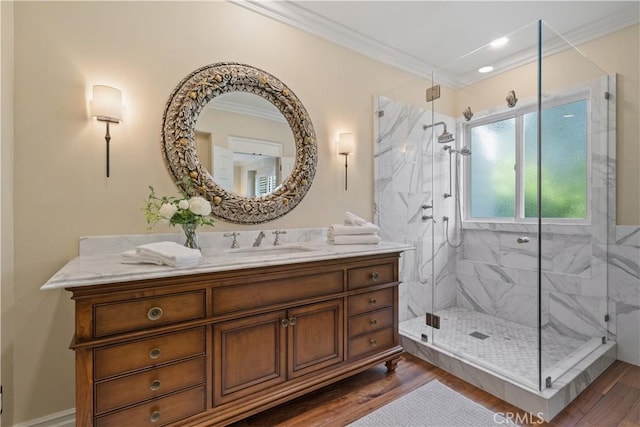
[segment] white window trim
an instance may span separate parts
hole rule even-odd
[[[495,225],[499,224],[508,226],[512,223],[515,229],[530,228],[533,232],[538,218],[524,218],[524,186],[522,168],[524,161],[524,146],[522,138],[523,115],[537,110],[537,102],[531,102],[513,110],[495,111],[482,115],[471,121],[462,123],[462,128],[463,144],[468,140],[470,146],[470,129],[474,127],[515,117],[516,147],[516,164],[514,165],[515,193],[516,204],[513,218],[470,218],[470,161],[464,162],[462,184],[463,217],[462,224],[463,228],[476,228],[482,224]],[[577,90],[543,99],[543,108],[550,108],[586,99],[587,109],[586,150],[586,208],[586,217],[578,219],[572,218],[542,218],[543,224],[570,225],[580,226],[591,225],[592,219],[592,136],[592,119],[593,91],[589,88],[582,88]]]

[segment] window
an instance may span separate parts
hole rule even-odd
[[[466,219],[498,219],[529,220],[537,218],[537,111],[532,107],[504,114],[492,116],[480,121],[465,126],[465,135],[471,149],[471,156],[466,168]],[[546,104],[542,111],[542,181],[541,185],[542,217],[569,220],[585,220],[587,215],[588,115],[588,96],[583,94]]]

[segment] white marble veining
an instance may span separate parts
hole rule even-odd
[[[41,287],[41,290],[93,285],[167,277],[277,265],[395,252],[411,251],[413,247],[408,244],[384,242],[374,245],[331,245],[326,242],[326,229],[287,229],[287,234],[281,235],[282,248],[289,246],[304,247],[304,251],[289,253],[285,256],[278,254],[261,253],[255,256],[235,253],[229,250],[231,241],[220,233],[199,233],[199,240],[202,250],[202,258],[199,265],[179,268],[149,264],[122,264],[120,253],[125,250],[131,249],[140,244],[168,240],[181,242],[183,238],[181,234],[156,234],[96,237],[81,238],[80,255],[69,262],[64,266]],[[258,232],[246,232],[252,237],[241,241],[241,247],[248,248]],[[264,231],[270,237],[270,231]]]

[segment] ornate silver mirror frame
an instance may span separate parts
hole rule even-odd
[[[170,95],[163,115],[162,138],[162,154],[169,172],[179,186],[191,196],[199,195],[211,202],[213,216],[230,222],[241,224],[258,224],[273,220],[284,215],[294,208],[305,196],[313,180],[317,163],[317,146],[314,128],[306,110],[294,93],[283,82],[266,72],[251,66],[237,63],[215,63],[195,70],[182,80]],[[288,178],[271,193],[261,197],[244,197],[225,190],[214,181],[209,171],[201,165],[196,149],[195,138],[195,126],[201,111],[209,101],[222,94],[235,91],[249,92],[263,97],[276,106],[286,119],[292,131],[295,143],[295,161],[293,169]]]

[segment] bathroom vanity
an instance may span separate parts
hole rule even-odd
[[[71,346],[76,355],[76,425],[81,426],[165,425],[186,426],[225,425],[298,397],[381,363],[393,370],[402,350],[398,343],[398,262],[403,246],[391,244],[333,247],[323,244],[309,250],[288,255],[253,257],[244,253],[233,263],[228,253],[205,256],[198,268],[172,269],[167,267],[119,264],[119,256],[79,257],[70,263],[43,288],[65,288],[72,293],[76,312],[75,333]]]

